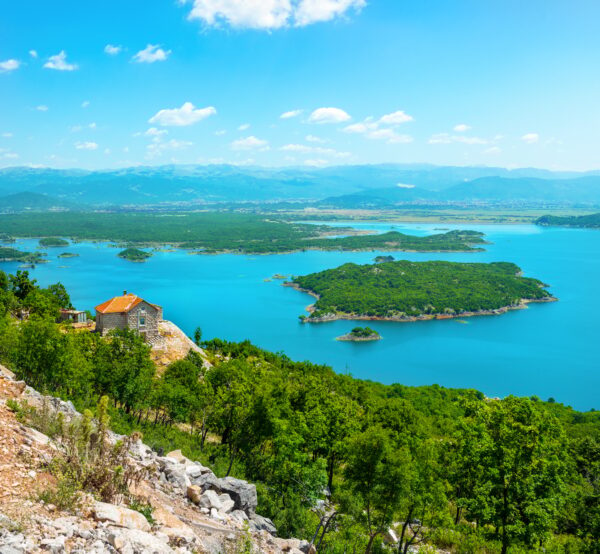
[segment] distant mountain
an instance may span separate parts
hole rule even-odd
[[[164,204],[199,205],[233,202],[315,202],[352,195],[359,195],[342,199],[339,203],[367,202],[382,205],[423,200],[432,201],[461,201],[465,199],[504,201],[516,199],[590,203],[597,202],[596,183],[600,182],[600,173],[551,172],[546,170],[525,168],[516,170],[482,167],[450,167],[419,164],[408,165],[382,164],[317,168],[292,167],[286,168],[271,168],[224,165],[171,165],[155,167],[133,167],[116,170],[94,171],[20,167],[0,169],[0,194],[9,195],[26,192],[54,198],[58,201],[93,206],[138,206]],[[401,188],[396,185],[406,185],[414,188]]]
[[[14,213],[44,211],[54,211],[82,209],[82,206],[65,200],[56,198],[41,194],[30,192],[22,192],[0,197],[0,213]]]
[[[442,190],[434,191],[421,188],[391,187],[332,197],[319,202],[320,205],[348,209],[389,208],[418,203],[433,205],[446,204],[479,205],[483,204],[496,205],[516,205],[520,204],[539,205],[600,206],[600,175],[590,175],[585,177],[560,179],[484,177],[461,183]]]

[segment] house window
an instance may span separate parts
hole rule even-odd
[[[138,326],[141,327],[145,326],[146,324],[146,310],[144,309],[142,309],[139,314],[138,321]]]

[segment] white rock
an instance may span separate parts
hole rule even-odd
[[[173,551],[164,539],[150,533],[136,529],[124,529],[114,528],[110,530],[108,539],[111,545],[121,553],[146,554],[171,554]]]
[[[92,508],[95,519],[99,521],[106,521],[125,528],[131,529],[135,529],[143,531],[150,531],[150,525],[144,516],[139,512],[123,507],[101,502],[96,502]]]
[[[218,495],[215,491],[211,490],[207,490],[201,495],[199,505],[206,508],[220,510],[222,509],[222,503]]]

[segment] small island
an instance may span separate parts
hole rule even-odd
[[[306,309],[310,315],[299,318],[303,323],[332,321],[340,319],[361,320],[415,321],[422,320],[460,318],[478,315],[498,315],[514,309],[521,309],[531,302],[549,302],[557,300],[546,289],[547,285],[536,279],[522,276],[520,268],[516,264],[505,262],[481,263],[465,263],[438,261],[415,262],[404,260],[382,264],[358,265],[349,262],[337,268],[294,278],[292,282],[284,284],[310,294],[318,300]]]
[[[37,252],[35,253],[21,251],[13,248],[7,247],[0,247],[0,261],[6,262],[7,261],[15,261],[22,262],[29,265],[30,264],[42,263],[47,261],[43,259],[43,254]]]
[[[69,242],[64,239],[56,237],[47,237],[39,240],[39,247],[45,248],[48,247],[55,247],[68,246]]]
[[[384,255],[379,255],[374,258],[374,262],[378,263],[392,262],[396,260],[393,256],[389,255],[383,256]]]
[[[276,280],[284,280],[288,278],[289,276],[277,273],[275,273],[271,278],[271,279]]]
[[[118,257],[133,262],[144,262],[153,255],[148,252],[134,248],[128,248],[118,253]]]
[[[68,252],[64,252],[60,254],[59,253],[58,258],[70,258],[79,257],[79,254],[75,253]]]
[[[360,342],[381,340],[381,337],[378,332],[368,327],[355,327],[348,333],[337,338],[336,340],[341,341],[347,341]]]

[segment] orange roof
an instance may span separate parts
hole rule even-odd
[[[129,293],[122,296],[115,297],[95,307],[95,310],[101,313],[126,313],[143,301],[143,299],[133,294]]]

